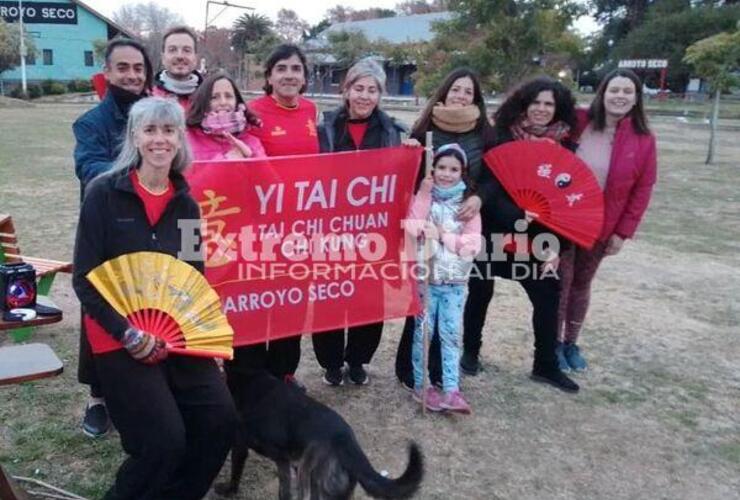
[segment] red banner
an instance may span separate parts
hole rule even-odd
[[[406,216],[420,162],[421,148],[399,147],[346,153],[269,158],[260,160],[195,162],[187,174],[192,194],[201,207],[203,236],[206,259],[206,277],[221,297],[224,310],[235,332],[235,346],[264,342],[269,340],[375,322],[415,314],[419,307],[414,284],[405,265],[403,220]]]

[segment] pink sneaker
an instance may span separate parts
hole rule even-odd
[[[427,388],[426,395],[426,409],[433,412],[437,412],[442,411],[441,402],[442,397],[440,393],[432,386]],[[419,403],[422,403],[422,391],[415,389],[412,394],[413,399]]]
[[[444,394],[441,399],[439,406],[443,409],[452,412],[469,415],[472,411],[471,408],[459,390],[455,390]]]

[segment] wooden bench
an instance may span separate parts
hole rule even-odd
[[[48,296],[56,274],[61,272],[72,273],[72,263],[22,255],[19,245],[11,215],[0,213],[0,264],[20,262],[31,264],[35,269],[38,280],[37,289],[37,295]],[[17,342],[27,340],[32,334],[32,327],[22,326],[11,330],[11,337]]]

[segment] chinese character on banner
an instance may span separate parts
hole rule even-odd
[[[237,244],[233,236],[224,236],[224,230],[226,226],[226,222],[221,218],[231,215],[239,214],[241,211],[241,207],[223,208],[219,209],[222,203],[227,201],[227,196],[219,196],[212,190],[203,190],[206,200],[199,203],[201,209],[203,221],[202,234],[206,258],[205,267],[218,267],[228,264],[231,260],[228,255],[230,250],[236,250]]]

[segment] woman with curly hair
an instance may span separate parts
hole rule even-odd
[[[560,286],[556,273],[559,251],[567,243],[553,236],[555,243],[548,248],[545,256],[529,253],[529,248],[520,248],[515,245],[505,245],[501,248],[494,248],[494,243],[503,240],[495,236],[525,232],[530,238],[546,231],[543,227],[532,221],[532,216],[516,206],[498,180],[486,169],[482,169],[480,190],[484,200],[481,210],[483,234],[486,241],[486,252],[491,259],[477,260],[469,281],[469,293],[464,314],[464,351],[460,366],[466,374],[476,375],[480,369],[479,356],[483,328],[489,303],[493,296],[495,276],[517,281],[525,290],[533,307],[532,319],[535,341],[535,348],[532,379],[550,384],[566,392],[578,392],[579,386],[560,371],[555,354]],[[524,83],[501,105],[494,116],[497,146],[512,141],[552,141],[572,150],[576,147],[569,138],[576,125],[575,102],[569,90],[560,83],[549,78],[541,77]]]

